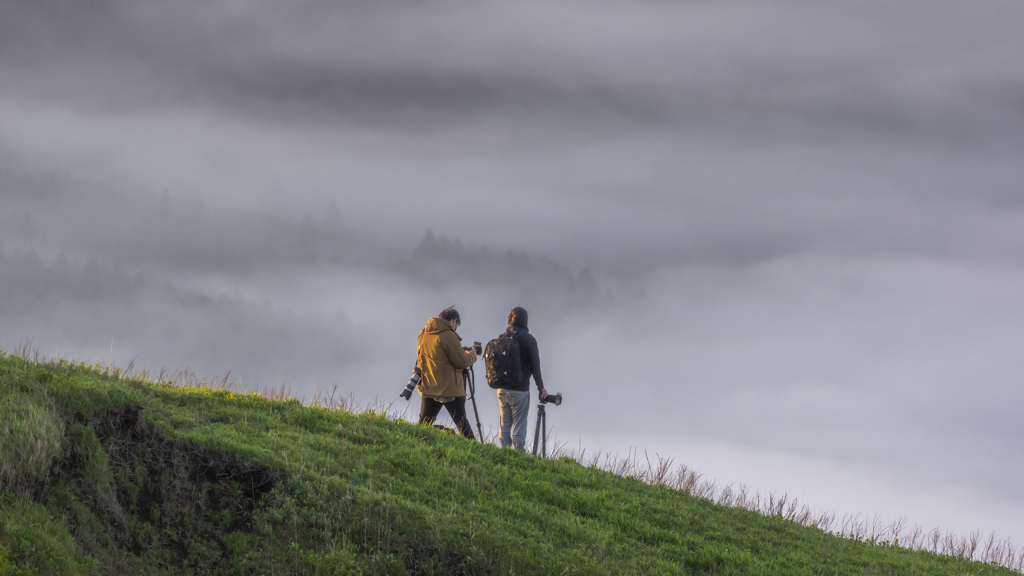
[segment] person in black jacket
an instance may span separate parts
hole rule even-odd
[[[520,451],[525,451],[530,399],[530,377],[532,376],[542,399],[547,396],[541,373],[537,341],[528,329],[528,313],[523,307],[515,307],[509,312],[508,325],[505,335],[513,338],[518,342],[522,371],[522,378],[518,386],[498,389],[497,394],[500,412],[500,423],[499,440],[502,447],[510,446]]]

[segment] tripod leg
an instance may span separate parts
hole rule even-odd
[[[475,399],[475,374],[470,366],[469,371],[470,377],[463,382],[468,382],[468,386],[473,409],[478,431],[480,435],[479,439],[480,443],[484,442],[484,437],[482,431],[482,427],[480,423],[479,416]]]
[[[543,426],[542,449],[542,456],[546,458],[546,411],[545,411],[542,418]]]
[[[537,424],[534,438],[533,455],[535,456],[537,455],[538,443],[540,437],[541,429],[541,421],[544,413],[542,407],[538,410],[537,419]]]

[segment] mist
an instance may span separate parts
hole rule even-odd
[[[1017,29],[1024,7],[1015,2],[754,2],[576,1],[564,3],[428,2],[155,2],[13,0],[0,6],[0,346],[10,350],[27,337],[46,354],[108,364],[192,370],[252,389],[287,384],[298,397],[334,389],[363,403],[395,400],[415,361],[415,337],[427,320],[451,304],[460,309],[466,343],[498,336],[512,306],[528,308],[548,390],[563,392],[566,403],[548,411],[555,437],[593,452],[638,450],[673,458],[720,481],[793,496],[815,508],[870,514],[966,533],[976,529],[1023,541],[1019,417],[1024,307],[1024,44]],[[478,396],[484,428],[498,424],[493,394],[486,388]]]

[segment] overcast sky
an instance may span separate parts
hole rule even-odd
[[[994,531],[1023,545],[1024,405],[1024,63],[1024,5],[1015,0],[929,1],[475,1],[193,0],[6,0],[0,6],[0,345],[9,350],[24,338],[66,358],[231,375],[250,389],[288,382],[299,396],[334,387],[365,402],[396,397],[415,362],[415,336],[426,320],[450,304],[460,308],[466,341],[494,338],[514,305],[528,308],[549,391],[562,391],[566,403],[548,412],[556,436],[591,452],[636,448],[669,456],[718,480],[794,496],[816,508],[881,516],[956,531]],[[479,397],[484,426],[497,424],[495,400],[486,388]]]

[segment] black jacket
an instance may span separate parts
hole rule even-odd
[[[529,382],[532,374],[538,390],[544,388],[540,367],[537,341],[529,332],[525,326],[513,326],[507,328],[505,335],[513,338],[518,342],[521,363],[523,368],[522,373],[522,379],[519,386],[507,389],[522,391],[529,391]]]

